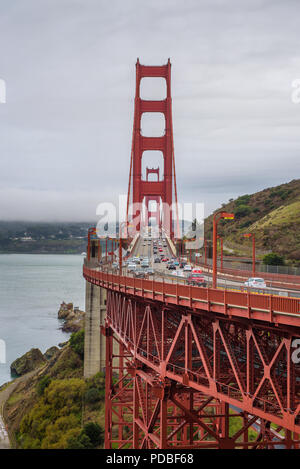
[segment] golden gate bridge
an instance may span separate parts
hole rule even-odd
[[[105,404],[105,448],[190,449],[212,448],[221,449],[300,448],[300,369],[293,355],[295,342],[300,336],[300,316],[299,299],[270,294],[259,294],[248,291],[233,291],[217,286],[216,248],[213,261],[213,283],[211,287],[190,286],[176,278],[171,281],[159,263],[152,278],[135,278],[124,265],[122,246],[129,248],[129,257],[152,255],[153,245],[163,246],[165,255],[174,256],[176,252],[176,240],[174,234],[174,210],[165,210],[175,201],[175,212],[178,203],[175,168],[172,116],[171,83],[171,62],[161,66],[142,66],[138,60],[136,66],[136,93],[125,232],[113,241],[113,248],[103,256],[95,228],[90,230],[87,257],[82,272],[89,287],[105,293],[104,307],[106,313],[101,325],[101,333],[105,341],[105,369],[106,381]],[[160,77],[166,80],[166,99],[158,101],[142,99],[140,95],[141,80],[146,77]],[[163,113],[165,120],[165,134],[159,137],[146,137],[141,134],[141,118],[144,113]],[[163,152],[164,168],[162,180],[158,168],[147,168],[146,180],[142,178],[142,160],[144,152],[150,150]],[[155,217],[160,234],[157,242],[145,235],[150,217]],[[217,219],[233,217],[225,212],[219,212],[216,217],[213,245],[217,247]],[[132,223],[133,217],[136,221],[137,235],[131,238],[126,228]],[[111,263],[119,246],[119,265],[113,267]],[[156,210],[149,210],[150,201],[156,201]],[[141,212],[141,203],[147,207],[145,218]],[[155,181],[147,179],[151,172],[158,177]],[[129,213],[130,199],[136,209]]]

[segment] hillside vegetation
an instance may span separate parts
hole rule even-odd
[[[83,345],[84,335],[81,331],[71,335],[70,343],[62,349],[59,354],[30,379],[20,383],[10,397],[5,407],[5,420],[8,425],[10,435],[14,436],[15,446],[20,449],[84,449],[101,448],[103,444],[104,392],[105,380],[101,372],[86,381],[83,377]]]
[[[226,247],[234,250],[235,254],[242,255],[250,255],[251,251],[251,241],[242,235],[246,233],[254,233],[256,238],[257,253],[262,255],[272,251],[282,256],[290,263],[299,263],[300,259],[300,178],[285,184],[269,188],[251,195],[247,194],[243,195],[236,199],[222,205],[218,210],[223,210],[235,213],[235,220],[220,220],[218,231],[223,238]],[[208,239],[212,239],[212,224],[213,214],[205,220],[205,235]]]

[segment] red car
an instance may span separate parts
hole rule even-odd
[[[190,285],[205,287],[207,286],[206,280],[205,279],[201,274],[197,273],[192,273],[188,276],[187,280],[187,284]]]
[[[202,274],[202,270],[199,268],[194,268],[192,271],[193,275],[194,273],[201,274]]]
[[[162,257],[162,262],[165,262],[169,261],[169,258],[165,257],[163,259]]]

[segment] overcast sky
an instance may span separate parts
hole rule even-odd
[[[169,56],[172,63],[173,118],[178,191],[180,201],[204,201],[207,214],[230,198],[286,182],[299,177],[300,161],[300,106],[291,101],[292,81],[300,77],[300,0],[31,0],[0,0],[0,78],[5,80],[7,88],[6,104],[0,104],[0,219],[51,220],[93,220],[98,202],[114,200],[116,196],[127,192],[135,85],[135,64],[137,56],[143,64],[165,64]]]

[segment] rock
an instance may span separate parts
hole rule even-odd
[[[64,302],[63,302],[60,307],[60,308],[58,312],[58,319],[66,319],[72,312],[73,314],[73,303],[69,303],[67,304]]]
[[[85,312],[80,310],[79,307],[74,307],[72,303],[68,303],[63,302],[60,307],[58,314],[58,319],[62,320],[63,324],[61,327],[62,331],[68,333],[76,332],[84,327],[84,318]]]
[[[20,376],[25,374],[41,366],[47,362],[42,353],[39,349],[32,349],[21,357],[15,360],[10,367],[12,376]]]
[[[59,350],[59,348],[55,346],[50,347],[46,352],[45,351],[44,357],[46,360],[50,360],[56,355]]]
[[[68,343],[68,341],[61,343],[60,343],[57,345],[61,348],[65,347]]]

